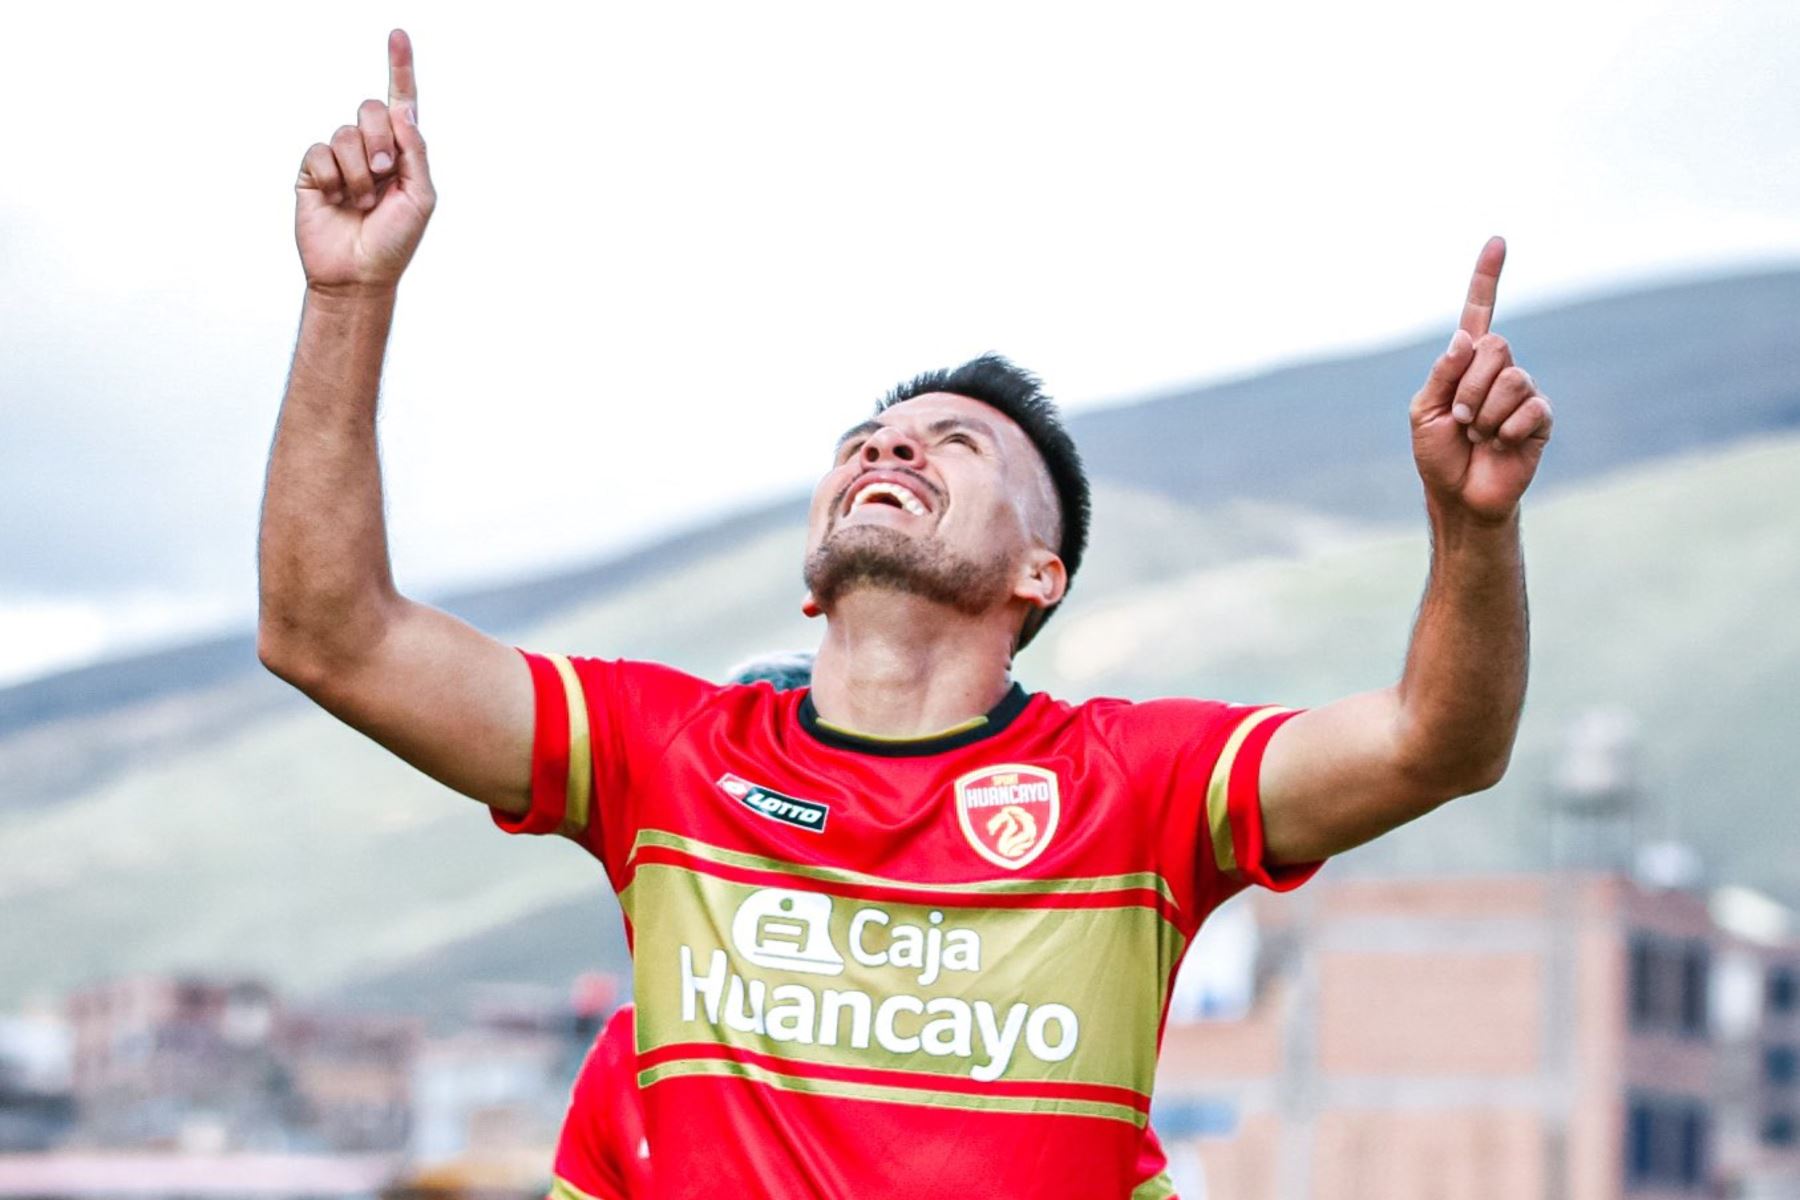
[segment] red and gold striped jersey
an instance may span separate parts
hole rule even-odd
[[[579,1068],[555,1152],[553,1184],[546,1200],[647,1200],[656,1195],[637,1074],[634,1006],[628,1002],[614,1013],[597,1036]],[[1134,1173],[1133,1197],[1172,1197],[1166,1155],[1153,1129],[1146,1126]]]
[[[563,833],[598,857],[619,895],[634,952],[639,1087],[662,1196],[941,1197],[981,1193],[1018,1197],[1150,1196],[1137,1170],[1167,995],[1182,954],[1207,913],[1249,882],[1283,890],[1304,882],[1318,864],[1278,867],[1265,861],[1257,785],[1263,747],[1291,710],[1190,700],[1060,702],[1016,687],[987,715],[932,738],[883,741],[820,720],[807,693],[711,684],[659,665],[527,654],[537,703],[531,808],[520,817],[494,816],[510,832]]]
[[[627,1003],[615,1012],[596,1037],[577,1074],[555,1154],[554,1181],[548,1200],[649,1200],[656,1195],[637,1077],[634,1009]]]

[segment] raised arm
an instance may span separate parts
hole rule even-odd
[[[1414,458],[1423,482],[1432,542],[1431,567],[1401,679],[1392,687],[1351,697],[1301,714],[1278,728],[1266,748],[1261,779],[1266,846],[1275,861],[1300,862],[1326,857],[1365,842],[1455,797],[1492,787],[1503,776],[1516,733],[1525,690],[1528,654],[1527,608],[1518,508],[1551,433],[1551,406],[1525,371],[1513,364],[1509,346],[1490,326],[1506,246],[1495,237],[1481,251],[1458,330],[1411,404]]]
[[[452,788],[510,813],[528,808],[533,702],[528,670],[518,653],[446,614],[405,598],[394,587],[388,557],[376,432],[377,390],[400,277],[417,248],[435,204],[425,144],[419,132],[412,49],[406,34],[396,29],[389,38],[390,100],[363,102],[356,122],[306,152],[296,185],[296,238],[307,282],[300,332],[268,467],[259,544],[259,653],[265,665],[342,720]]]

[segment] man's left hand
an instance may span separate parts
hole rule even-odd
[[[1497,236],[1488,241],[1479,256],[1458,330],[1412,402],[1410,413],[1415,461],[1433,504],[1458,509],[1485,522],[1509,520],[1535,472],[1552,428],[1552,408],[1528,373],[1514,363],[1508,342],[1489,330],[1506,249],[1504,241]]]

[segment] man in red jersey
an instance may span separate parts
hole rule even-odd
[[[644,1125],[642,1097],[638,1087],[634,1008],[626,1003],[608,1020],[579,1068],[554,1157],[554,1178],[548,1200],[630,1200],[654,1195],[651,1160]],[[805,651],[761,656],[736,667],[727,677],[735,684],[767,683],[779,690],[809,687],[813,656]],[[1134,1196],[1173,1195],[1165,1154],[1153,1130],[1146,1126],[1134,1176]]]
[[[634,1007],[625,1003],[606,1022],[578,1070],[554,1158],[551,1200],[629,1200],[652,1196],[651,1165],[637,1080]],[[729,671],[727,679],[736,684],[766,682],[780,691],[806,687],[810,682],[812,658],[811,652],[787,652],[758,656]]]
[[[580,1066],[555,1152],[550,1200],[641,1200],[654,1195],[651,1160],[637,1078],[634,1006],[626,1003],[609,1018]]]
[[[841,439],[810,507],[807,609],[826,620],[809,690],[714,685],[659,665],[519,652],[395,591],[388,566],[374,430],[378,379],[398,285],[435,205],[407,38],[390,36],[391,94],[306,153],[297,183],[296,236],[309,287],[269,469],[262,524],[260,652],[270,669],[419,768],[488,806],[503,829],[564,835],[592,853],[619,894],[634,949],[638,1081],[659,1193],[677,1197],[1157,1196],[1136,1176],[1169,982],[1205,915],[1244,886],[1297,887],[1322,860],[1500,778],[1509,757],[1524,690],[1527,639],[1518,507],[1550,434],[1550,407],[1489,326],[1504,248],[1496,238],[1481,251],[1459,329],[1411,404],[1413,443],[1433,539],[1432,567],[1400,681],[1308,711],[1197,700],[1062,702],[1016,685],[1011,658],[1061,600],[1085,544],[1087,484],[1054,411],[1031,377],[994,358],[913,380]]]

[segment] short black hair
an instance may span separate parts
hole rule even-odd
[[[919,396],[931,393],[949,393],[974,399],[1000,411],[1018,425],[1036,447],[1048,469],[1060,509],[1061,539],[1057,550],[1071,585],[1085,552],[1091,513],[1090,489],[1081,458],[1056,409],[1038,377],[997,354],[986,353],[955,368],[924,372],[892,389],[876,406],[877,413]],[[1031,613],[1022,626],[1017,648],[1023,649],[1061,603]]]

